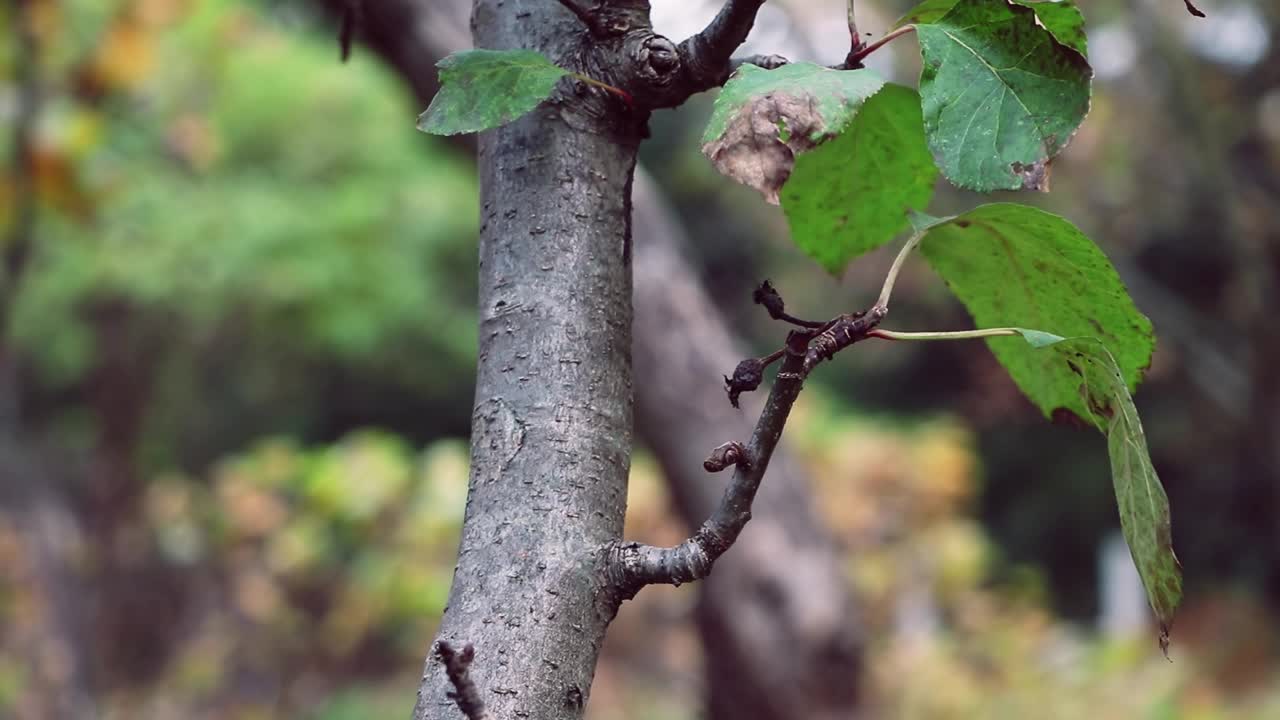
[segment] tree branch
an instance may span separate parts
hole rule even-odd
[[[751,506],[795,400],[803,386],[804,351],[808,340],[804,333],[792,333],[780,372],[745,450],[735,452],[737,463],[734,475],[716,509],[693,536],[675,547],[663,548],[632,542],[619,543],[613,547],[610,564],[623,598],[633,597],[642,587],[652,584],[668,584],[677,585],[706,577],[719,557],[735,542],[751,516]]]
[[[609,572],[621,599],[630,599],[644,586],[652,584],[681,584],[706,577],[719,557],[732,546],[751,517],[752,503],[790,412],[808,374],[819,363],[834,356],[839,351],[869,336],[887,313],[885,305],[878,304],[865,311],[838,316],[816,328],[809,327],[789,332],[784,348],[764,358],[745,360],[738,365],[733,378],[725,378],[731,403],[736,406],[739,393],[757,388],[765,367],[780,357],[784,359],[769,397],[745,449],[740,443],[727,443],[716,448],[703,466],[710,472],[719,472],[732,462],[737,468],[718,506],[693,536],[673,548],[662,548],[634,542],[615,543],[610,547]],[[767,280],[754,292],[754,301],[765,306],[773,318],[809,324],[785,314],[783,300]],[[890,287],[904,257],[915,244],[909,241],[885,282]]]
[[[442,662],[449,680],[455,689],[447,695],[457,703],[460,711],[470,720],[488,720],[488,715],[474,683],[470,678],[469,669],[475,655],[474,646],[469,643],[458,653],[446,640],[439,640],[436,644],[436,654]]]
[[[678,50],[686,73],[697,88],[696,92],[723,84],[729,74],[731,57],[734,51],[742,45],[753,26],[757,12],[766,0],[726,0],[725,5],[704,30],[680,43]]]

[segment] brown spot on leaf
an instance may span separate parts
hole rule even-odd
[[[1098,396],[1088,392],[1082,386],[1082,394],[1091,412],[1098,416],[1106,418],[1109,420],[1114,417],[1115,411],[1108,398]]]
[[[1048,192],[1050,183],[1050,161],[1046,159],[1030,164],[1024,164],[1016,161],[1011,164],[1010,169],[1021,177],[1022,185],[1021,189],[1035,191]]]
[[[746,104],[729,120],[725,132],[717,139],[704,145],[702,150],[721,173],[760,191],[771,204],[779,205],[779,190],[791,174],[797,154],[811,149],[829,137],[828,129],[811,95],[795,96],[780,92],[774,92],[761,96]],[[779,132],[785,126],[786,132]]]
[[[1071,410],[1064,407],[1058,407],[1053,410],[1051,414],[1051,420],[1052,424],[1084,429],[1090,427],[1076,413]]]

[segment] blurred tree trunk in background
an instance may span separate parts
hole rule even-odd
[[[699,585],[698,625],[704,644],[709,708],[712,718],[754,720],[853,718],[859,706],[862,663],[862,627],[831,537],[815,514],[805,476],[783,444],[775,454],[750,523],[733,551],[720,560],[711,576]],[[720,498],[725,477],[707,475],[700,467],[708,449],[730,438],[749,437],[756,408],[750,401],[742,412],[729,406],[718,379],[746,355],[678,248],[687,238],[651,180],[639,169],[633,200],[635,322],[633,344],[637,432],[658,458],[684,523],[695,528]],[[363,5],[363,40],[403,76],[424,108],[436,90],[436,60],[468,45],[468,0],[397,0]],[[328,0],[326,6],[336,17],[347,7],[342,0]]]
[[[17,621],[0,630],[28,661],[24,680],[30,689],[14,708],[19,718],[90,718],[96,717],[83,645],[83,587],[74,565],[81,548],[78,524],[59,479],[40,459],[42,454],[24,425],[20,357],[8,344],[13,304],[25,273],[36,233],[35,130],[40,107],[40,48],[36,31],[33,2],[18,0],[11,7],[16,93],[10,153],[11,224],[0,237],[0,551],[8,557],[12,576],[3,578],[4,584],[27,589],[23,598],[6,598],[7,609]]]

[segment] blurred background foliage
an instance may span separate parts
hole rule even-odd
[[[50,691],[78,687],[109,718],[369,718],[407,713],[421,660],[446,597],[464,502],[475,329],[476,177],[466,154],[413,130],[417,109],[402,80],[361,50],[343,66],[326,16],[300,0],[26,0],[0,10],[0,116],[15,129],[31,69],[41,98],[28,144],[35,173],[25,187],[15,143],[6,143],[0,191],[0,243],[31,246],[16,292],[0,310],[0,398],[22,410],[0,428],[0,718],[78,717],[74,699],[57,707]],[[1172,666],[1159,657],[1131,576],[1107,570],[1116,526],[1103,445],[1093,434],[1043,423],[980,345],[872,346],[840,358],[803,397],[787,435],[809,468],[824,517],[847,551],[847,578],[866,608],[872,708],[885,717],[1264,718],[1280,716],[1276,648],[1280,576],[1280,337],[1272,319],[1280,273],[1280,11],[1266,0],[1199,2],[1211,18],[1196,24],[1174,2],[1101,1],[1086,6],[1097,81],[1092,115],[1055,171],[1053,195],[1015,198],[1061,212],[1102,242],[1162,338],[1139,402],[1174,512],[1175,544],[1187,572],[1189,597],[1175,630]],[[789,245],[781,213],[717,176],[696,151],[709,97],[655,117],[644,157],[697,242],[691,250],[720,309],[763,350],[780,335],[747,300],[752,285],[767,275],[809,316],[867,304],[888,259],[880,252],[835,280]],[[700,688],[690,589],[653,588],[625,607],[610,635],[589,711],[596,720],[695,717]],[[749,50],[838,63],[846,50],[840,0],[767,4]],[[628,535],[665,544],[682,538],[655,463],[641,452],[634,465]],[[930,274],[917,266],[902,279],[893,324],[898,329],[964,328],[968,319]],[[683,37],[715,12],[707,2],[654,2],[659,31]],[[909,38],[873,58],[878,70],[908,84],[919,67]],[[858,3],[863,29],[880,33],[907,3]],[[943,189],[934,210],[963,210],[981,198]],[[24,227],[22,205],[34,197],[37,221]],[[16,39],[25,21],[35,45]]]

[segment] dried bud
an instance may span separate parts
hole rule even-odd
[[[719,472],[730,466],[742,465],[747,470],[750,465],[745,448],[738,442],[732,441],[723,444],[713,449],[708,457],[704,462],[704,469],[710,472]]]
[[[783,299],[777,291],[767,279],[753,292],[753,301],[757,304],[763,305],[769,313],[772,318],[779,319],[785,314],[785,307]]]
[[[760,359],[750,358],[739,363],[735,369],[732,378],[725,376],[725,383],[731,404],[736,408],[739,407],[738,397],[741,393],[753,391],[758,388],[763,379],[764,364]]]

